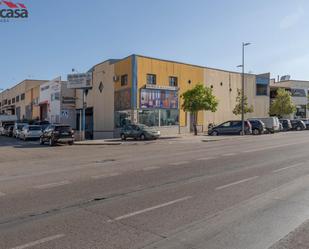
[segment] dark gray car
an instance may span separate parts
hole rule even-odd
[[[145,125],[139,124],[131,124],[124,126],[121,130],[120,135],[122,140],[126,140],[128,138],[138,139],[142,140],[149,139],[157,139],[160,135],[160,131],[156,130],[155,128],[149,127]]]
[[[242,131],[242,121],[240,120],[232,120],[223,123],[217,126],[215,126],[209,129],[208,131],[208,135],[216,136],[219,135],[240,135]],[[251,134],[252,132],[251,125],[249,121],[245,121],[245,134]]]

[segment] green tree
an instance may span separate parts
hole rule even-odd
[[[272,102],[270,106],[270,115],[275,115],[279,117],[283,117],[284,115],[288,115],[296,112],[296,107],[293,103],[291,97],[291,93],[282,88],[280,88],[277,90],[277,94],[275,98]]]
[[[193,119],[194,134],[197,135],[197,129],[198,111],[204,111],[202,110],[215,112],[217,109],[218,104],[218,100],[216,98],[213,94],[212,89],[203,85],[199,83],[193,88],[184,92],[181,96],[183,99],[182,109],[186,112],[190,112],[193,116],[194,120]]]
[[[239,88],[237,91],[236,104],[235,108],[234,106],[233,113],[234,115],[238,115],[242,114],[242,96],[241,91]],[[246,95],[244,95],[244,114],[248,113],[252,113],[254,110],[253,106],[251,105],[249,108],[248,103],[248,99]]]

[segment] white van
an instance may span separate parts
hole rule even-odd
[[[276,117],[268,117],[266,118],[250,118],[247,120],[260,120],[264,123],[266,128],[268,132],[272,133],[279,132],[280,130],[280,123],[278,118]]]

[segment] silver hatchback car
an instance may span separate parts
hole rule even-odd
[[[25,141],[28,139],[39,139],[42,134],[41,126],[37,125],[25,125],[22,129],[21,133],[20,133],[19,137]]]

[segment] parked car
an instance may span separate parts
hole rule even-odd
[[[42,133],[41,128],[39,125],[30,125],[26,124],[28,125],[23,126],[22,131],[20,133],[19,137],[25,141],[29,139],[39,139]]]
[[[13,130],[14,126],[12,125],[6,125],[4,128],[3,133],[5,136],[12,137],[13,135]]]
[[[309,119],[301,119],[305,124],[306,126],[307,131],[309,128]]]
[[[58,143],[66,143],[70,145],[74,144],[74,133],[71,127],[71,126],[63,124],[50,124],[42,133],[40,137],[40,144],[42,145],[46,143],[47,141],[50,146],[56,145],[54,144]]]
[[[267,132],[272,133],[279,132],[280,130],[280,123],[278,118],[276,117],[269,117],[265,118],[251,118],[247,120],[261,120],[265,125]]]
[[[155,139],[159,138],[160,134],[160,131],[156,130],[155,128],[149,127],[145,125],[141,124],[128,124],[130,125],[125,125],[121,130],[120,135],[122,140],[126,140],[127,138],[131,138],[143,140],[148,139]]]
[[[217,126],[215,126],[209,129],[208,131],[208,135],[216,136],[221,135],[241,135],[242,133],[242,121],[240,120],[232,120],[223,123]],[[245,134],[251,134],[252,132],[252,128],[250,122],[246,120],[245,123]]]
[[[266,132],[266,128],[264,123],[260,120],[251,120],[248,122],[250,122],[252,129],[252,134],[255,135],[260,135],[265,133]]]
[[[19,138],[21,132],[23,127],[28,124],[26,123],[15,123],[14,126],[13,131],[13,135],[15,138]]]
[[[290,120],[288,119],[281,119],[279,120],[282,126],[282,130],[284,131],[288,131],[292,129],[292,125]]]
[[[305,124],[302,120],[296,119],[295,120],[291,120],[292,128],[292,130],[296,130],[299,131],[304,130],[306,129],[306,125]]]
[[[38,121],[34,123],[34,125],[38,125],[41,126],[42,131],[44,131],[50,124],[50,122],[48,121]]]

